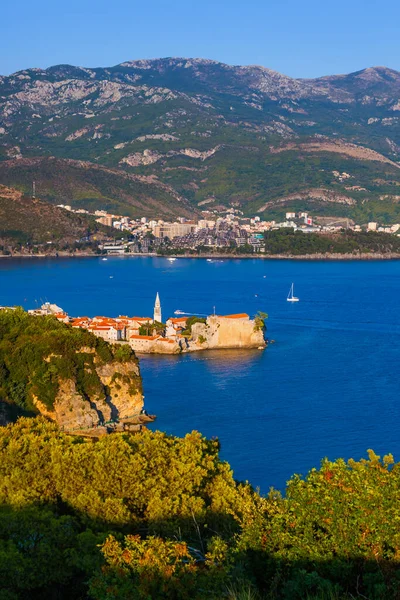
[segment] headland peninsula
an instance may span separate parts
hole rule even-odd
[[[134,352],[128,344],[112,344],[86,330],[68,326],[49,312],[36,317],[20,308],[3,308],[0,312],[1,337],[0,342],[0,386],[1,390],[0,413],[0,425],[21,416],[33,416],[38,414],[58,424],[61,430],[73,434],[97,437],[108,433],[122,431],[139,431],[144,424],[154,419],[145,412],[139,362]]]
[[[152,316],[121,316],[116,317],[98,316],[91,318],[87,316],[71,317],[59,306],[46,302],[39,308],[28,310],[28,313],[34,316],[51,316],[61,322],[69,325],[74,329],[83,329],[108,342],[128,345],[137,354],[176,354],[214,349],[262,349],[266,347],[265,334],[267,314],[259,311],[252,320],[247,313],[223,315],[196,315],[175,311],[177,316],[169,317],[163,323],[160,297],[157,292]]]

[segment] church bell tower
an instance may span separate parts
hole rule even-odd
[[[157,293],[154,308],[154,321],[160,322],[161,324],[162,320],[161,305],[159,295],[157,291]]]

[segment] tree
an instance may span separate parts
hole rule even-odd
[[[265,322],[268,318],[268,314],[264,312],[260,311],[259,310],[256,314],[254,319],[255,323],[254,327],[255,331],[264,330],[266,329],[266,325]]]
[[[206,318],[195,316],[191,316],[186,320],[186,324],[185,329],[183,332],[183,335],[189,336],[191,335],[191,331],[193,324],[198,323],[206,323]]]

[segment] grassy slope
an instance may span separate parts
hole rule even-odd
[[[49,241],[55,242],[72,243],[88,234],[88,232],[95,233],[101,239],[109,229],[95,223],[94,219],[83,215],[76,215],[37,199],[34,200],[30,197],[24,196],[17,190],[0,185],[0,240],[1,244],[30,243],[45,243]]]
[[[88,163],[50,158],[42,158],[0,162],[0,181],[7,185],[13,186],[25,193],[30,193],[33,179],[36,181],[37,192],[41,198],[54,203],[65,203],[77,207],[84,207],[90,210],[102,209],[129,216],[173,216],[179,214],[185,216],[193,215],[193,210],[185,203],[178,200],[169,189],[155,183],[142,181],[118,170],[112,170]]]

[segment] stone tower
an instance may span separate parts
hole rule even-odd
[[[162,322],[161,304],[158,292],[157,293],[154,308],[154,321],[161,322]]]

